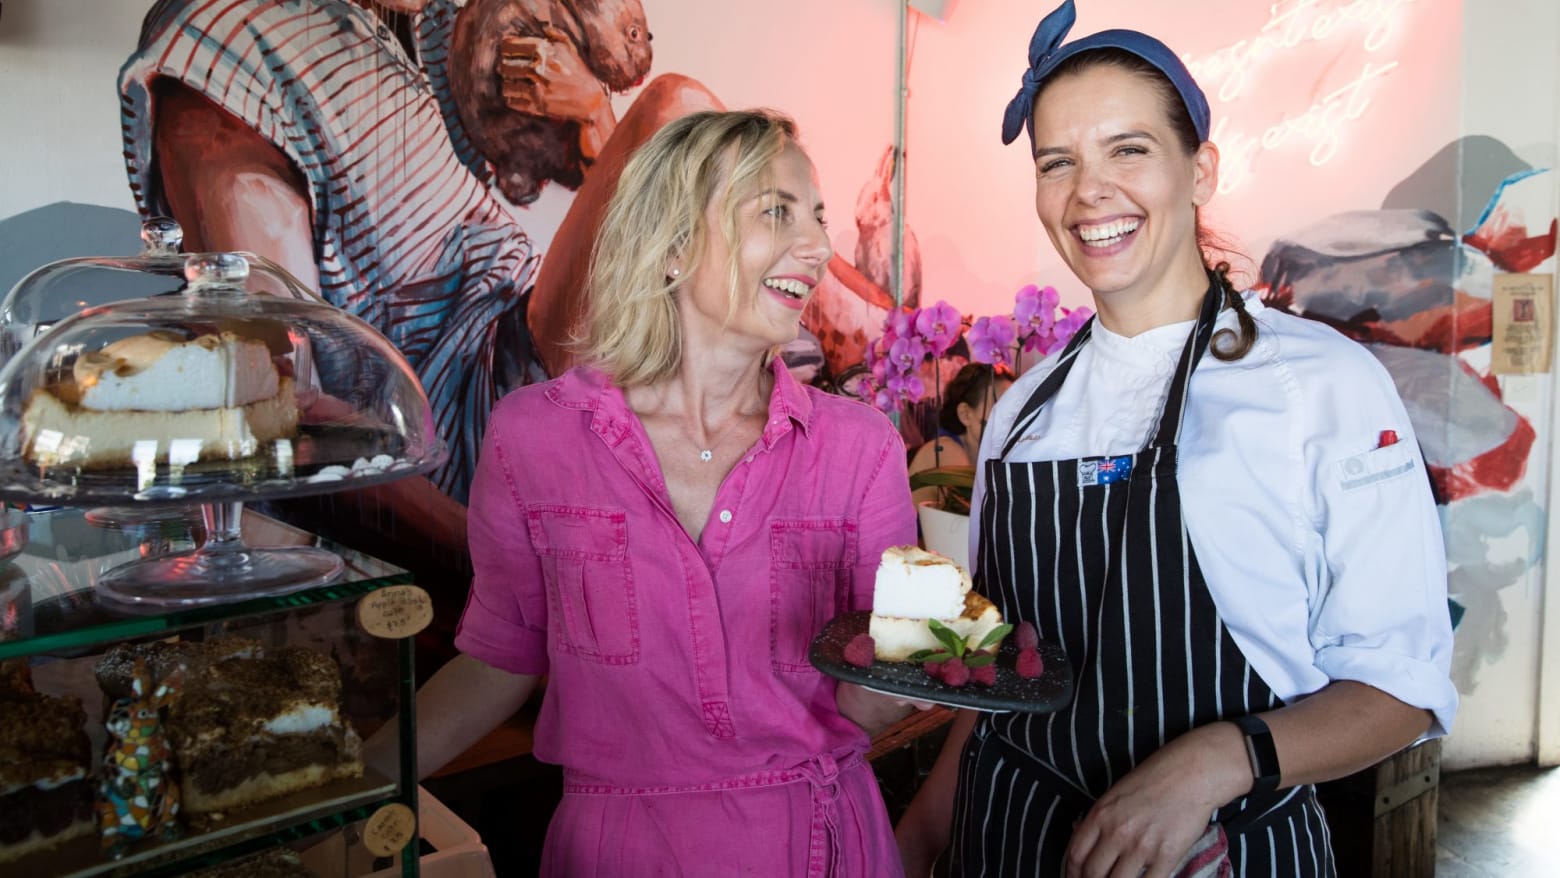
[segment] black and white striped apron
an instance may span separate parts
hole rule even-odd
[[[1022,408],[998,458],[987,462],[976,580],[1009,621],[1031,621],[1042,637],[1062,644],[1075,669],[1076,693],[1072,705],[1054,714],[983,714],[961,757],[950,855],[955,876],[1060,876],[1073,825],[1109,787],[1166,742],[1191,729],[1223,718],[1273,709],[1281,702],[1248,663],[1220,619],[1185,528],[1176,476],[1177,444],[1190,376],[1208,347],[1224,293],[1215,280],[1183,350],[1157,428],[1145,448],[1133,455],[1011,464],[1005,459],[1065,379],[1092,330],[1092,322],[1077,333],[1053,370]],[[1214,814],[1229,834],[1230,857],[1236,876],[1331,876],[1334,872],[1326,825],[1311,785],[1233,801]]]

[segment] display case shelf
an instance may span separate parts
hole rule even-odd
[[[401,569],[246,509],[242,528],[246,543],[261,546],[307,545],[327,549],[342,558],[346,570],[342,580],[326,586],[279,596],[152,614],[131,613],[102,604],[94,585],[103,574],[124,562],[194,545],[195,537],[192,519],[171,513],[168,519],[110,526],[95,525],[82,510],[66,509],[28,514],[28,538],[20,553],[0,568],[0,595],[16,591],[13,628],[25,624],[27,630],[7,635],[5,623],[0,623],[0,659],[39,653],[55,654],[177,630],[358,597],[386,586],[411,582],[411,575]]]
[[[364,599],[384,589],[411,583],[406,571],[246,509],[241,525],[245,543],[257,546],[314,546],[342,558],[346,574],[333,584],[278,596],[157,613],[130,613],[99,602],[98,577],[129,560],[180,551],[200,541],[198,518],[171,511],[166,519],[134,522],[75,508],[26,513],[19,553],[0,564],[0,660],[24,666],[39,693],[79,698],[86,710],[94,771],[100,767],[107,738],[101,723],[109,702],[93,669],[104,653],[120,643],[143,643],[175,637],[194,642],[230,637],[253,639],[269,648],[300,647],[332,658],[343,675],[339,710],[365,739],[377,728],[393,722],[401,755],[391,777],[367,765],[361,777],[343,778],[215,815],[184,813],[182,838],[139,840],[117,859],[103,852],[95,832],[0,866],[0,874],[67,876],[181,875],[280,844],[298,848],[372,818],[389,805],[417,808],[412,706],[415,695],[411,637],[383,638],[367,633],[357,614]],[[414,831],[399,857],[401,876],[418,875],[417,839]]]
[[[362,778],[335,782],[329,786],[301,792],[248,808],[242,823],[220,826],[174,841],[140,847],[118,860],[104,860],[94,839],[81,839],[28,859],[25,864],[32,874],[76,878],[118,878],[124,876],[182,875],[202,865],[214,865],[268,847],[307,839],[317,833],[366,819],[381,806],[399,801],[396,782],[370,770]]]

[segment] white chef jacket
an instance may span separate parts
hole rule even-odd
[[[1258,327],[1257,344],[1243,359],[1228,363],[1205,355],[1192,376],[1179,445],[1178,478],[1186,527],[1215,603],[1236,644],[1277,695],[1288,702],[1342,679],[1364,682],[1434,714],[1430,736],[1449,731],[1459,698],[1449,676],[1452,636],[1446,600],[1446,562],[1439,520],[1410,420],[1387,371],[1366,349],[1324,325],[1265,307],[1248,291],[1246,304]],[[1148,441],[1193,320],[1160,327],[1128,339],[1096,323],[1067,380],[1006,458],[1010,463],[1132,454]],[[985,464],[1005,444],[1017,414],[1055,364],[1055,355],[1028,370],[998,402],[984,430],[973,507],[981,509]],[[970,521],[971,558],[978,557],[979,514]],[[1228,308],[1220,313],[1218,328],[1236,327],[1236,314]],[[1383,445],[1383,431],[1394,431],[1398,441]]]

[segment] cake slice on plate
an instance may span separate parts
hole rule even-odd
[[[884,661],[904,661],[917,651],[942,649],[943,645],[931,631],[929,620],[935,619],[953,630],[972,647],[978,644],[994,629],[1002,624],[1001,614],[991,602],[973,590],[969,574],[947,557],[913,546],[898,546],[885,549],[876,575],[873,606],[869,627],[877,659]]]

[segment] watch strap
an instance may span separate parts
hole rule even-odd
[[[1277,752],[1270,730],[1264,721],[1254,715],[1245,715],[1229,719],[1243,731],[1253,776],[1253,785],[1248,795],[1262,795],[1274,792],[1278,788],[1281,772]]]

